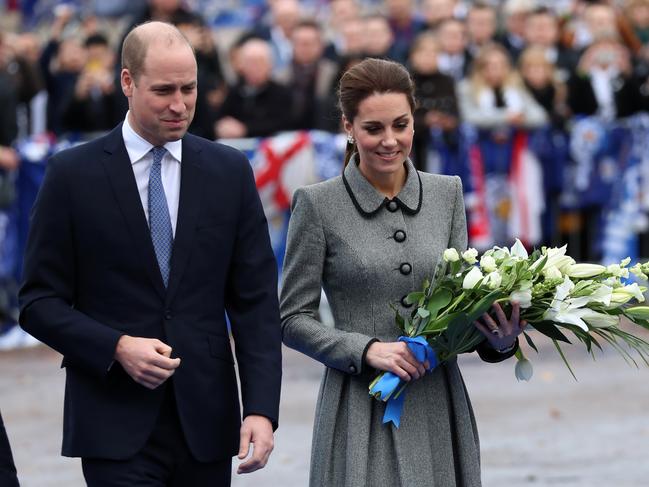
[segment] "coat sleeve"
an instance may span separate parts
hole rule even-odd
[[[75,177],[67,173],[64,161],[55,157],[50,160],[45,177],[32,211],[29,234],[26,247],[23,275],[24,279],[19,294],[20,313],[19,323],[30,334],[64,355],[66,360],[85,370],[102,377],[106,375],[113,361],[116,345],[122,333],[93,319],[74,308],[76,291],[76,248],[73,236],[74,230],[69,186]]]
[[[360,333],[350,332],[324,325],[318,318],[323,272],[326,254],[326,243],[323,225],[316,207],[310,196],[307,187],[296,191],[293,201],[292,216],[289,224],[286,253],[284,264],[280,304],[283,338],[285,344],[321,362],[325,365],[352,374],[358,374],[363,370],[365,351],[375,339]]]
[[[281,382],[281,341],[277,289],[277,264],[271,247],[267,223],[256,187],[252,170],[247,160],[241,155],[243,169],[240,208],[235,247],[228,274],[225,305],[231,325],[241,384],[241,391],[244,417],[254,414],[268,417],[276,428],[278,423]]]

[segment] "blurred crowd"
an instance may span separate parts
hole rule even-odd
[[[609,121],[648,109],[649,103],[649,0],[573,1],[512,0],[486,2],[459,0],[282,0],[225,2],[220,11],[255,7],[247,22],[223,26],[202,14],[209,2],[185,2],[181,0],[149,0],[141,3],[140,10],[109,17],[86,2],[57,3],[37,24],[20,19],[20,2],[5,2],[4,15],[16,10],[17,22],[4,26],[0,38],[0,100],[3,107],[0,125],[0,166],[11,169],[18,163],[9,146],[18,137],[45,132],[58,137],[72,133],[86,134],[108,130],[123,118],[127,105],[119,87],[120,43],[130,26],[153,19],[176,23],[196,49],[199,68],[199,105],[190,131],[209,138],[263,137],[284,130],[318,129],[337,132],[340,124],[334,98],[338,78],[347,67],[366,56],[393,59],[409,67],[415,80],[420,104],[417,116],[415,155],[422,170],[429,128],[438,128],[450,138],[462,120],[483,128],[507,126],[533,127],[548,123],[564,128],[574,115],[598,115]]]
[[[391,59],[406,65],[416,84],[418,102],[413,159],[420,169],[429,171],[429,148],[434,134],[450,149],[457,145],[458,127],[465,122],[488,132],[496,145],[510,129],[548,127],[567,134],[578,116],[596,116],[603,121],[616,121],[649,109],[649,0],[492,0],[488,1],[450,0],[118,0],[109,3],[96,1],[6,0],[0,7],[0,164],[4,176],[20,164],[14,141],[43,133],[52,138],[86,138],[113,128],[124,116],[128,106],[119,86],[120,46],[124,35],[132,26],[148,20],[163,20],[177,25],[195,48],[198,64],[199,101],[190,132],[212,139],[261,137],[288,130],[340,131],[340,115],[335,103],[338,78],[349,66],[368,56]],[[557,187],[545,195],[550,198],[561,190]],[[0,183],[0,204],[4,185]]]

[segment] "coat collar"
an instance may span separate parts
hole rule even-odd
[[[345,187],[354,205],[363,216],[370,217],[377,213],[380,209],[388,204],[391,200],[376,190],[360,171],[356,162],[357,156],[353,156],[344,171],[342,177]],[[419,213],[422,203],[422,185],[420,177],[412,162],[408,158],[405,163],[407,171],[407,179],[401,191],[393,199],[405,213],[413,215]]]

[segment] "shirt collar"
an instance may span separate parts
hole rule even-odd
[[[130,158],[131,164],[134,164],[147,155],[154,146],[134,131],[129,122],[129,111],[126,115],[122,128],[122,133],[127,152]],[[168,142],[164,145],[168,152],[176,161],[181,162],[182,158],[182,139]]]
[[[387,205],[391,200],[380,193],[363,175],[357,165],[357,155],[354,155],[343,172],[342,178],[347,191],[354,205],[361,214],[368,217],[377,213],[382,207]],[[404,212],[413,215],[419,212],[422,202],[422,186],[420,177],[412,162],[408,158],[405,162],[407,173],[407,179],[400,192],[393,199]]]

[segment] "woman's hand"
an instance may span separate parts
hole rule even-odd
[[[492,348],[498,351],[505,351],[511,348],[514,344],[517,338],[522,332],[528,323],[524,320],[519,320],[520,310],[520,304],[515,302],[512,305],[512,311],[509,320],[498,303],[494,303],[492,308],[499,322],[496,322],[488,313],[484,313],[481,320],[476,320],[474,323],[477,329],[484,334]]]
[[[374,342],[369,347],[366,354],[366,362],[371,366],[377,369],[394,373],[401,379],[408,382],[413,379],[418,379],[424,375],[428,366],[426,362],[422,363],[417,360],[410,350],[405,342]]]

